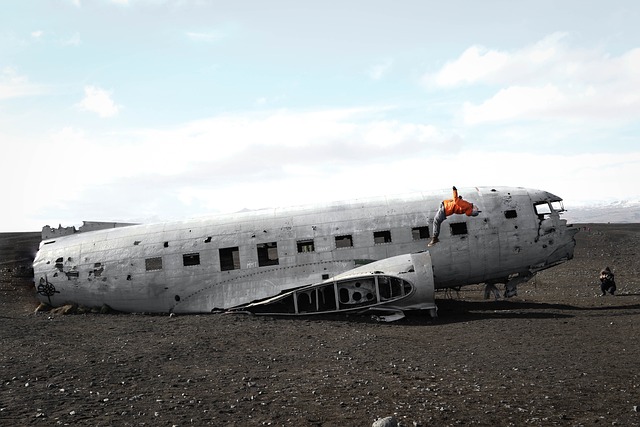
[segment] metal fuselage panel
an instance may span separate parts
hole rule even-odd
[[[276,295],[286,290],[317,283],[366,263],[427,249],[428,237],[420,228],[431,231],[433,218],[442,200],[452,197],[449,192],[428,195],[418,194],[393,198],[379,198],[320,206],[265,210],[179,222],[133,226],[75,234],[42,242],[34,263],[35,283],[40,301],[56,306],[71,303],[92,306],[108,305],[116,310],[134,312],[205,312],[233,307]],[[465,199],[479,206],[481,213],[476,218],[453,214],[442,225],[439,244],[429,249],[433,268],[433,282],[436,289],[499,280],[516,273],[533,272],[572,258],[575,233],[553,208],[546,216],[534,211],[534,203],[561,201],[556,196],[542,191],[519,188],[471,188],[458,190]]]

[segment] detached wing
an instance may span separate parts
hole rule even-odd
[[[435,305],[433,271],[429,252],[420,252],[383,259],[345,272],[319,283],[303,287],[238,308],[257,314],[282,315],[303,315],[370,310],[381,310],[436,309]]]

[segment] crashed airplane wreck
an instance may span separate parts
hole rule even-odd
[[[107,306],[121,312],[178,313],[208,313],[224,311],[241,311],[267,315],[306,315],[349,312],[368,312],[391,315],[388,319],[401,318],[404,310],[425,310],[436,316],[435,290],[485,283],[488,290],[495,290],[495,284],[504,284],[505,296],[515,296],[518,286],[540,271],[573,258],[576,230],[560,217],[564,209],[561,198],[545,191],[510,187],[460,189],[462,194],[482,211],[479,216],[452,215],[443,223],[439,244],[427,248],[433,218],[442,200],[451,197],[447,192],[356,200],[319,206],[260,210],[178,222],[125,226],[56,236],[42,241],[33,264],[37,296],[41,302],[54,307],[70,304],[92,307]]]

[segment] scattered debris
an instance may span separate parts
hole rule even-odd
[[[115,313],[116,311],[109,306],[105,304],[100,307],[90,307],[78,305],[74,303],[65,305],[58,307],[53,307],[45,303],[40,303],[34,311],[34,313],[47,312],[56,315],[83,314],[89,313],[98,314],[104,314]]]

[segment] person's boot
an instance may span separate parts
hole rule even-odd
[[[437,236],[434,236],[430,242],[428,244],[429,247],[434,246],[437,242],[438,244],[439,240]]]

